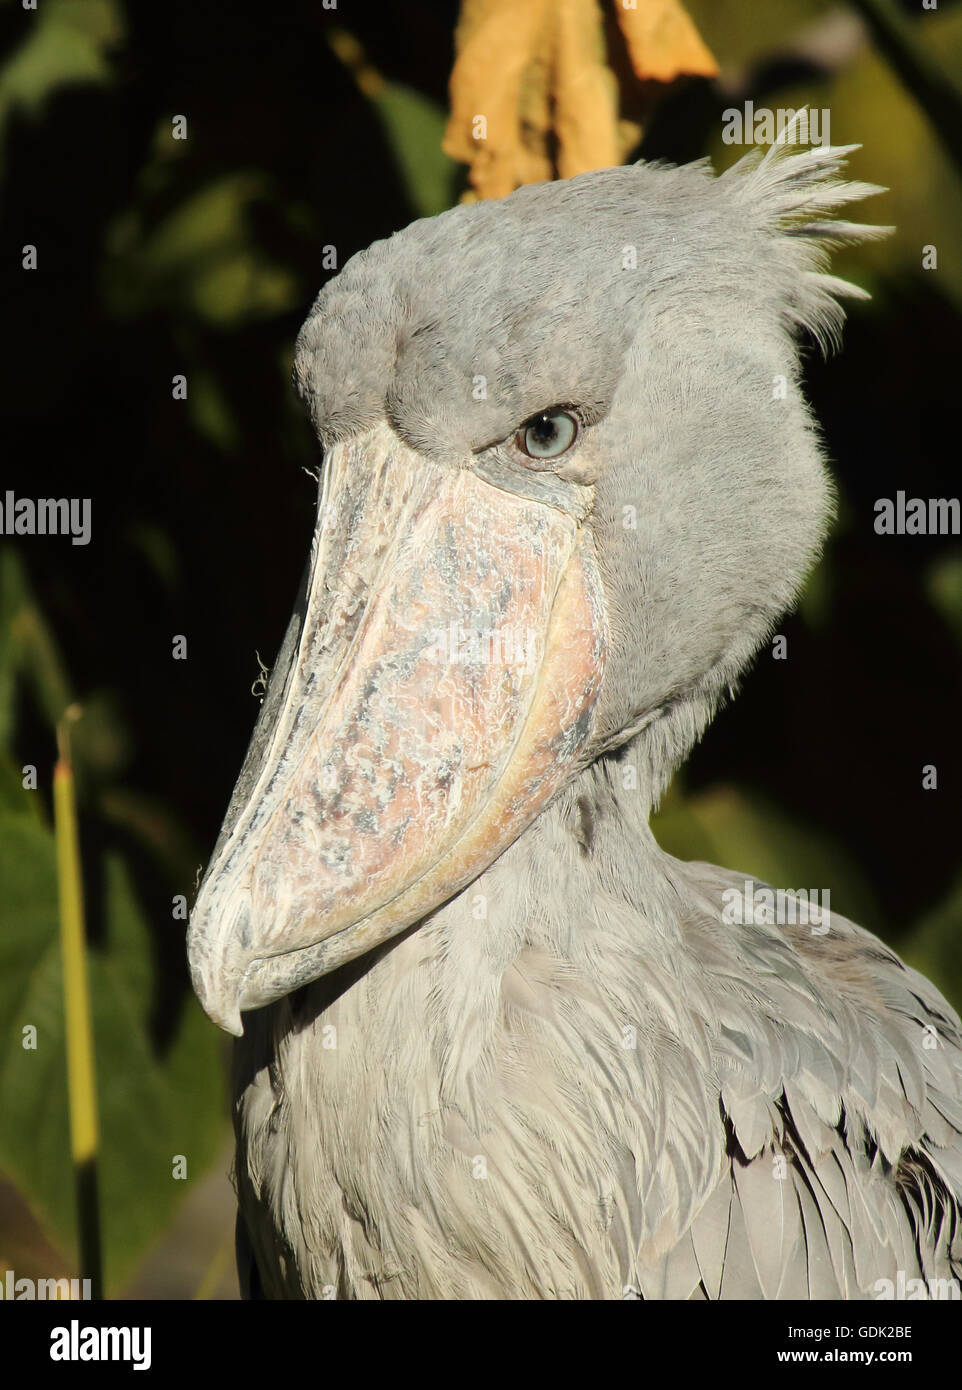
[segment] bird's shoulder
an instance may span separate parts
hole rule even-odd
[[[869,932],[836,913],[816,910],[753,879],[706,864],[681,866],[687,906],[681,925],[687,955],[698,962],[716,1014],[713,1042],[722,1113],[728,1134],[729,1169],[691,1223],[691,1253],[708,1296],[829,1297],[878,1296],[878,1280],[929,1281],[958,1274],[962,1258],[962,1024],[939,990]]]

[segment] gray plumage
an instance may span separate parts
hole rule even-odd
[[[837,299],[862,293],[825,273],[828,249],[882,233],[835,215],[874,189],[840,179],[841,149],[789,153],[780,145],[715,179],[707,165],[606,169],[423,220],[354,258],[320,295],[298,341],[295,376],[326,450],[377,441],[388,487],[392,460],[416,456],[442,471],[471,469],[496,488],[560,514],[596,563],[604,598],[605,670],[563,784],[523,831],[460,888],[353,959],[278,999],[282,984],[237,998],[275,1001],[246,1013],[234,1067],[241,1282],[272,1297],[431,1298],[851,1298],[879,1296],[878,1280],[957,1278],[962,1270],[962,1027],[940,993],[870,934],[835,914],[821,926],[726,921],[723,906],[745,876],[672,858],[657,845],[647,821],[669,778],[795,596],[823,538],[832,504],[815,426],[799,388],[799,334],[833,343],[844,318]],[[248,959],[296,962],[281,979],[300,981],[300,954],[256,944],[259,864],[257,805],[274,806],[283,724],[295,746],[319,653],[362,642],[350,605],[317,636],[306,597],[288,639],[192,923],[191,955],[199,992],[211,1011],[222,973],[209,936],[228,902]],[[581,444],[553,470],[527,474],[504,444],[530,415],[556,404],[579,408]],[[382,550],[351,551],[356,506],[331,512],[335,569],[365,596],[391,584]],[[298,854],[312,804],[301,795],[286,843]],[[323,816],[309,831],[325,864],[333,862]],[[297,942],[311,948],[325,934],[315,923]],[[289,911],[281,861],[276,913]]]

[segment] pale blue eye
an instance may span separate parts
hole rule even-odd
[[[568,411],[557,407],[539,413],[525,422],[518,431],[517,438],[518,447],[532,459],[554,459],[566,452],[576,440],[578,433],[578,419]]]

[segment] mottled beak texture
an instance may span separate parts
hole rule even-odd
[[[272,676],[286,687],[247,800],[209,867],[190,922],[189,951],[195,989],[209,1017],[232,1034],[242,1033],[240,1011],[260,1007],[360,955],[411,925],[473,880],[512,842],[583,763],[605,662],[605,610],[589,532],[563,510],[504,491],[468,469],[434,462],[409,449],[385,423],[332,449],[326,464],[302,630],[291,667]]]

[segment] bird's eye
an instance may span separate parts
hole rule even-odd
[[[536,460],[554,460],[571,448],[578,436],[579,422],[571,412],[558,406],[541,412],[529,418],[519,429],[516,436],[516,443],[523,453]]]

